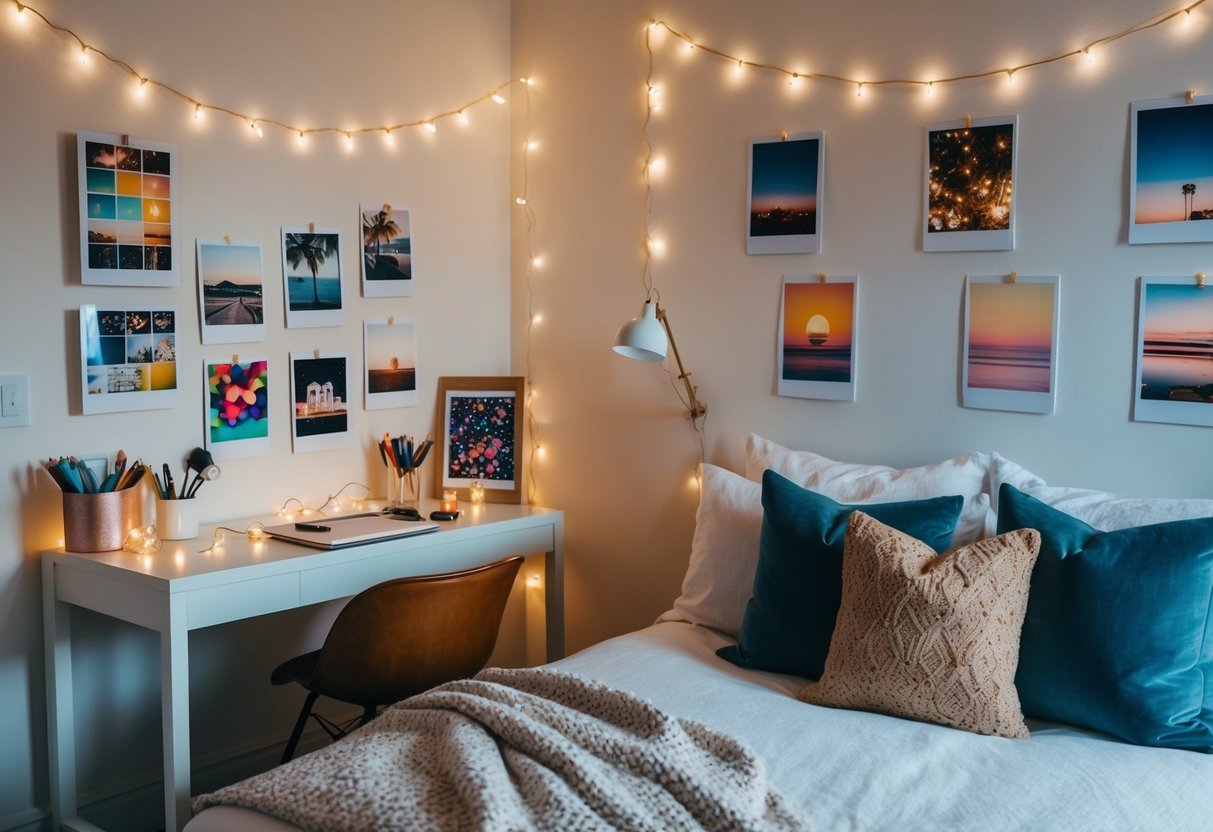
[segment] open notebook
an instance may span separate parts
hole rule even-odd
[[[342,517],[329,517],[298,523],[288,523],[264,528],[265,533],[273,537],[291,541],[316,548],[333,549],[376,541],[417,535],[436,531],[439,527],[436,523],[406,520],[393,515],[361,514]]]

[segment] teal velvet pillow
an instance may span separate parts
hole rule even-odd
[[[1030,527],[1042,532],[1041,548],[1031,581],[1016,681],[1024,714],[1089,727],[1138,744],[1213,751],[1213,517],[1170,522],[1102,532],[1004,483],[999,491],[998,532]]]
[[[821,677],[841,600],[842,560],[846,528],[850,514],[858,508],[883,523],[927,543],[938,552],[948,548],[964,501],[960,495],[880,504],[846,505],[800,486],[768,469],[762,479],[763,519],[753,593],[744,613],[738,643],[717,650],[719,656],[742,667],[792,674],[814,679]]]

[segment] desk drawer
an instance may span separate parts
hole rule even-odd
[[[187,629],[194,629],[220,623],[294,608],[300,606],[300,580],[298,574],[283,574],[234,583],[216,587],[190,591],[187,596]]]
[[[320,567],[303,572],[300,576],[301,603],[305,605],[350,596],[383,581],[401,577],[437,574],[462,570],[488,564],[515,554],[523,555],[551,550],[554,544],[551,526],[512,531],[417,548],[400,550],[347,563]]]

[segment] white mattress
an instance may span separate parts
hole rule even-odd
[[[1020,740],[980,736],[958,730],[868,713],[823,708],[797,702],[793,695],[805,682],[799,678],[743,670],[715,657],[715,649],[731,641],[712,630],[677,622],[667,622],[595,645],[552,666],[638,693],[667,712],[695,719],[744,741],[766,761],[770,778],[788,797],[803,804],[819,830],[1055,830],[1059,832],[1122,830],[1177,832],[1213,829],[1213,755],[1135,746],[1069,727],[1029,721],[1032,737]],[[187,832],[215,832],[238,829],[248,832],[282,832],[296,829],[258,813],[218,806],[202,813],[186,827]]]

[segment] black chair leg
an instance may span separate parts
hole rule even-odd
[[[309,692],[306,698],[283,755],[281,763],[287,763],[292,757],[300,740],[313,706],[319,694],[315,692]]]

